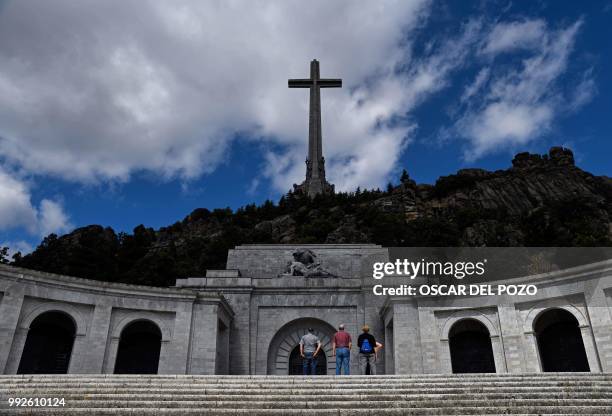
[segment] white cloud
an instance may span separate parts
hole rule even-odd
[[[70,221],[61,204],[57,202],[46,199],[43,199],[40,204],[38,220],[39,226],[39,232],[41,236],[45,236],[51,233],[55,233],[67,231],[71,228]]]
[[[527,20],[512,22],[501,22],[495,25],[487,37],[482,49],[482,53],[489,54],[495,54],[520,49],[531,49],[540,45],[543,39],[547,34],[546,24],[543,20],[537,19],[532,20]]]
[[[25,184],[17,180],[0,169],[0,230],[11,228],[24,227],[31,232],[36,232],[37,217],[37,213],[35,209],[31,204],[29,190]]]
[[[394,76],[394,67],[409,55],[410,43],[400,45],[407,34],[423,21],[429,2],[425,0],[375,2],[313,1],[306,7],[299,1],[206,2],[192,1],[160,2],[147,1],[73,2],[8,2],[0,13],[0,155],[31,173],[54,175],[71,181],[128,180],[133,171],[149,170],[166,177],[192,178],[213,171],[222,161],[237,132],[244,132],[279,145],[300,162],[294,178],[271,177],[279,190],[302,177],[307,135],[307,91],[287,88],[287,78],[307,77],[311,58],[320,59],[322,77],[343,77],[344,89],[323,91],[325,152],[332,181],[341,176],[340,188],[364,181],[362,186],[384,183],[411,127],[387,129],[373,135],[376,124],[408,109],[402,108],[438,86],[439,79],[425,67],[410,80]],[[368,152],[378,139],[392,157],[384,167],[367,164]],[[366,91],[354,91],[367,80],[373,82]],[[276,172],[279,167],[269,167],[266,172]],[[360,161],[346,166],[345,160]]]
[[[28,254],[34,250],[34,247],[29,243],[23,240],[16,241],[6,241],[0,242],[0,248],[4,247],[8,247],[8,260],[12,259],[13,255],[19,252],[23,255]]]
[[[19,228],[25,228],[30,234],[40,236],[45,236],[51,233],[61,233],[69,230],[72,226],[60,203],[47,199],[43,199],[37,209],[32,203],[30,190],[26,182],[22,181],[0,168],[0,230],[5,230]]]
[[[468,139],[469,145],[465,155],[467,159],[474,159],[492,151],[524,144],[550,132],[553,121],[569,111],[574,111],[592,98],[595,89],[590,70],[585,71],[581,82],[577,89],[565,88],[561,80],[567,71],[569,57],[572,52],[576,37],[582,24],[581,20],[559,30],[549,29],[542,20],[526,20],[515,23],[498,23],[489,32],[484,49],[491,59],[486,68],[480,71],[471,85],[467,87],[461,99],[462,107],[457,118],[454,130],[455,134]],[[521,55],[509,63],[495,61],[497,54],[508,53],[520,47],[527,50],[527,56]]]
[[[391,0],[383,2],[311,1],[306,8],[301,1],[247,1],[206,2],[181,0],[172,2],[121,0],[86,2],[33,0],[28,2],[7,2],[0,12],[0,156],[29,174],[52,175],[71,181],[127,181],[135,171],[149,170],[165,178],[179,177],[186,182],[216,169],[239,133],[271,144],[261,176],[268,178],[276,190],[285,191],[294,183],[303,181],[308,129],[308,92],[287,88],[287,78],[307,77],[311,58],[321,60],[321,77],[343,77],[345,87],[322,92],[324,149],[328,178],[341,190],[384,185],[418,126],[410,115],[412,110],[433,94],[449,85],[452,72],[466,64],[476,50],[487,66],[464,92],[457,126],[467,136],[475,156],[505,142],[521,142],[546,130],[560,108],[562,99],[550,91],[563,70],[580,23],[555,32],[539,19],[500,22],[485,34],[480,19],[467,22],[460,33],[446,40],[430,36],[424,52],[414,57],[413,44],[415,32],[425,26],[430,0]],[[508,71],[495,60],[498,55],[519,50],[530,53],[520,68]],[[587,102],[590,95],[575,93],[574,103]],[[32,208],[36,215],[46,211]]]

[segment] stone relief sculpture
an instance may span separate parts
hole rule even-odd
[[[311,249],[298,249],[292,253],[293,260],[288,262],[285,271],[281,276],[293,276],[316,277],[337,277],[337,276],[325,270],[317,260],[316,254]]]

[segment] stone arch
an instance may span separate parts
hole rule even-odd
[[[451,329],[455,324],[462,320],[467,319],[472,319],[477,321],[484,325],[487,329],[491,337],[498,337],[499,335],[497,327],[493,323],[486,315],[481,312],[477,311],[469,310],[462,310],[456,312],[447,319],[442,327],[441,332],[441,340],[448,340]]]
[[[485,327],[489,333],[494,358],[495,370],[498,374],[505,372],[507,367],[504,355],[502,338],[499,334],[499,329],[487,315],[477,310],[464,309],[455,312],[446,319],[440,330],[440,343],[441,371],[448,373],[452,373],[452,365],[451,352],[449,342],[449,335],[453,326],[459,323],[463,320],[469,319],[477,321]]]
[[[132,323],[140,321],[149,321],[156,325],[161,332],[160,365],[159,363],[158,373],[165,373],[167,370],[163,365],[167,355],[172,338],[172,322],[168,321],[164,316],[148,311],[129,311],[114,323],[110,331],[110,335],[104,361],[103,369],[104,373],[110,374],[114,372],[117,356],[121,334],[126,327]]]
[[[494,373],[496,369],[490,331],[480,320],[472,318],[464,318],[455,322],[451,327],[448,335],[452,369],[453,373]]]
[[[166,342],[170,341],[172,336],[171,330],[165,323],[165,322],[153,313],[143,312],[134,312],[122,318],[114,327],[112,333],[112,339],[119,339],[124,329],[129,325],[135,322],[142,321],[149,321],[158,327],[162,335],[161,341]]]
[[[546,312],[550,310],[557,309],[561,309],[566,311],[573,315],[576,319],[580,328],[585,327],[590,327],[589,323],[582,311],[577,307],[571,304],[565,305],[546,306],[538,307],[533,307],[528,313],[524,322],[524,333],[532,333],[534,330],[534,326],[537,319],[539,317]]]
[[[76,321],[70,315],[63,311],[53,310],[48,310],[37,315],[28,325],[28,329],[17,371],[18,374],[67,374],[72,359],[77,327]]]
[[[87,334],[88,326],[86,321],[80,312],[73,306],[67,303],[57,302],[44,302],[31,310],[27,315],[25,315],[20,325],[21,329],[29,330],[30,326],[35,319],[46,312],[60,312],[65,314],[74,322],[76,329],[76,336],[83,336]]]
[[[575,315],[564,308],[550,308],[536,315],[533,324],[534,335],[536,339],[542,372],[589,372],[590,368],[579,322]]]
[[[159,325],[148,319],[133,320],[123,327],[119,340],[117,354],[114,371],[117,374],[157,374],[159,369],[159,362],[161,350],[162,338],[162,332]]]
[[[286,324],[278,330],[270,342],[268,350],[268,354],[267,375],[287,375],[289,372],[289,360],[291,353],[299,342],[302,336],[307,333],[309,327],[313,328],[315,333],[321,340],[322,345],[321,349],[325,354],[327,362],[327,374],[334,374],[335,368],[335,362],[331,359],[332,347],[332,339],[336,329],[330,324],[322,320],[315,318],[307,317],[294,320]]]
[[[561,300],[549,300],[544,306],[534,306],[526,313],[523,323],[524,340],[528,353],[528,364],[531,370],[537,372],[544,371],[542,360],[539,349],[535,328],[536,320],[548,311],[556,309],[564,310],[572,315],[577,320],[580,331],[582,335],[582,341],[585,348],[589,366],[591,372],[597,372],[601,371],[601,367],[595,345],[589,321],[582,307],[577,306],[569,303],[561,303]]]

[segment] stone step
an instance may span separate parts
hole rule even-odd
[[[247,400],[252,403],[256,402],[277,400],[312,401],[313,394],[258,394],[239,396],[227,394],[168,394],[164,393],[156,394],[132,394],[123,392],[114,394],[102,393],[70,393],[66,394],[62,392],[61,397],[68,401],[85,399],[89,401],[117,400],[168,401],[203,401],[207,402],[224,401]],[[327,392],[316,393],[316,399],[320,401],[346,401],[350,400],[361,401],[382,401],[397,400],[401,401],[420,400],[455,400],[471,395],[465,392],[443,393],[417,392],[409,394],[390,394],[386,392],[372,392],[357,394],[350,392],[343,394],[331,394]],[[502,400],[510,398],[517,399],[604,399],[612,403],[612,391],[607,392],[589,391],[580,392],[569,391],[565,392],[552,391],[534,392],[511,391],[510,394],[501,392],[481,393],[477,394],[478,400]]]
[[[100,389],[112,390],[121,389],[146,390],[174,390],[179,391],[185,389],[193,391],[203,391],[224,390],[241,392],[247,390],[276,391],[283,391],[290,392],[304,390],[309,391],[335,389],[341,391],[349,391],[355,389],[369,390],[382,389],[405,390],[436,390],[450,388],[462,388],[476,391],[486,389],[504,389],[517,387],[534,389],[545,388],[571,389],[576,388],[591,388],[608,389],[612,388],[612,383],[533,383],[500,384],[494,383],[487,384],[475,383],[448,383],[434,385],[412,384],[399,384],[395,385],[377,384],[363,384],[350,386],[346,385],[277,385],[247,384],[234,386],[220,385],[184,385],[110,384],[38,384],[4,385],[0,386],[0,391],[11,391],[17,389],[53,390],[62,389],[79,389],[83,390]]]
[[[325,381],[340,381],[379,380],[389,381],[400,380],[412,381],[425,380],[493,379],[501,380],[534,379],[603,379],[612,380],[612,373],[539,373],[517,374],[501,374],[486,373],[482,374],[460,374],[428,375],[362,376],[357,375],[345,376],[218,376],[196,375],[115,375],[111,374],[95,375],[51,375],[0,375],[0,381],[39,379],[66,380],[101,380],[105,379],[122,380],[156,380],[165,381],[170,380],[183,381],[199,380],[197,381],[231,382],[252,381],[256,380],[269,381],[310,381],[315,382],[320,380]]]
[[[612,386],[608,385],[602,386],[595,385],[591,386],[471,386],[458,386],[450,385],[425,389],[418,387],[392,387],[384,386],[365,386],[357,388],[340,388],[336,387],[320,388],[298,388],[284,387],[275,389],[252,387],[247,387],[236,389],[231,389],[222,387],[200,388],[137,387],[125,386],[104,387],[98,386],[85,387],[63,386],[33,388],[29,387],[1,388],[0,394],[9,394],[17,392],[40,393],[64,393],[69,392],[85,394],[98,392],[110,394],[120,392],[135,394],[164,394],[178,394],[182,393],[201,394],[253,395],[276,393],[285,394],[298,394],[306,392],[310,394],[324,394],[333,391],[337,394],[344,393],[352,393],[367,394],[378,391],[383,391],[395,394],[406,394],[423,392],[436,393],[466,393],[475,394],[491,392],[503,392],[507,393],[516,392],[556,391],[569,392],[578,392],[593,391],[607,393],[612,392]]]
[[[0,415],[92,415],[96,416],[137,415],[227,415],[231,414],[272,415],[328,414],[333,415],[401,415],[562,414],[612,414],[612,374],[573,374],[392,376],[311,377],[291,376],[270,377],[254,376],[167,376],[83,375],[77,376],[55,375],[0,376]],[[63,397],[67,405],[63,408],[8,408],[7,397]]]
[[[444,408],[471,407],[492,407],[511,408],[552,407],[556,406],[569,407],[607,407],[612,415],[612,403],[607,399],[576,399],[572,398],[554,399],[541,399],[508,398],[496,400],[494,405],[488,400],[461,398],[463,399],[441,400],[434,398],[424,398],[409,400],[397,400],[379,401],[363,400],[323,401],[316,397],[312,397],[308,400],[294,400],[290,397],[286,397],[282,400],[271,400],[254,402],[250,400],[213,401],[191,400],[181,400],[153,401],[136,398],[129,400],[97,400],[85,399],[66,401],[66,407],[73,408],[168,408],[190,408],[273,409],[283,409],[292,408],[307,409],[330,408],[344,409],[361,408]]]
[[[177,385],[192,384],[215,384],[224,385],[257,384],[283,385],[292,384],[319,384],[350,385],[367,383],[378,384],[423,384],[458,383],[519,383],[530,382],[535,383],[568,382],[580,383],[593,382],[612,382],[612,378],[581,378],[561,377],[539,378],[515,378],[511,379],[497,378],[476,378],[467,379],[463,378],[453,379],[397,379],[389,380],[373,378],[355,379],[350,377],[318,379],[314,378],[308,379],[249,379],[239,380],[190,379],[182,380],[170,379],[164,380],[143,378],[139,379],[103,378],[98,379],[44,378],[33,377],[28,379],[22,378],[9,379],[0,381],[0,385],[7,384],[32,383],[95,383],[99,384],[112,383],[173,384]]]
[[[583,416],[610,415],[610,407],[579,407],[539,406],[531,408],[522,408],[484,407],[447,409],[443,408],[422,408],[404,409],[400,408],[390,409],[317,409],[314,414],[322,416],[375,416],[382,415],[386,416],[425,415],[451,415],[455,416],[492,415],[510,414],[519,416],[536,415],[579,415]],[[8,416],[17,415],[87,416],[171,416],[188,415],[215,416],[238,415],[261,416],[279,415],[296,416],[313,416],[313,409],[171,409],[139,409],[129,408],[99,409],[95,408],[85,409],[30,409],[12,409],[5,411],[4,415]]]

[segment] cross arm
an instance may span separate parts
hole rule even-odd
[[[289,79],[288,82],[288,87],[291,88],[310,88],[313,84],[311,79]]]
[[[342,80],[340,79],[321,79],[317,81],[318,86],[322,88],[342,87]]]

